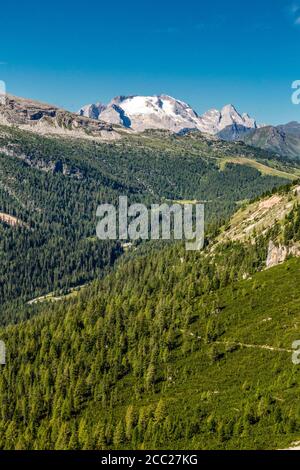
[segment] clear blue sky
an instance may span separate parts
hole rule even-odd
[[[0,79],[5,80],[10,93],[56,104],[75,111],[83,104],[98,101],[107,102],[117,94],[168,94],[188,102],[200,113],[210,108],[232,103],[241,111],[247,111],[262,122],[277,123],[300,119],[300,107],[291,104],[291,83],[300,78],[300,0],[252,0],[247,3],[240,0],[157,0],[147,1],[91,0],[79,1],[59,0],[43,1],[31,0],[1,2],[0,54]]]

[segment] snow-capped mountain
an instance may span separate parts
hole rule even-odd
[[[191,107],[185,103],[165,95],[159,96],[135,96],[125,97],[121,96],[114,98],[106,107],[100,104],[84,106],[78,113],[84,116],[93,117],[98,113],[97,118],[110,123],[119,124],[129,127],[137,131],[142,131],[150,128],[171,130],[175,132],[185,128],[198,128],[199,124],[199,117]]]
[[[165,129],[174,132],[178,132],[184,129],[197,129],[208,134],[217,135],[227,140],[235,140],[246,133],[258,127],[255,120],[245,113],[241,114],[237,111],[233,105],[226,105],[220,110],[213,109],[200,116],[186,103],[166,95],[160,95],[156,96],[120,96],[113,99],[107,106],[100,103],[88,105],[80,109],[79,114],[81,115],[113,124],[118,124],[136,131],[142,131],[146,129]]]

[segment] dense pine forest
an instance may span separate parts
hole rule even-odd
[[[0,213],[14,217],[19,223],[11,225],[0,218],[0,300],[1,307],[0,324],[27,317],[33,309],[24,308],[25,302],[49,293],[64,293],[68,289],[83,285],[102,276],[107,267],[111,266],[122,252],[121,244],[98,241],[95,236],[96,212],[97,205],[104,202],[116,203],[119,195],[126,195],[134,202],[142,201],[148,204],[168,200],[206,200],[206,223],[216,226],[225,221],[237,207],[237,202],[250,199],[293,178],[296,170],[291,167],[289,162],[282,162],[271,156],[241,144],[211,141],[199,135],[173,136],[165,132],[146,132],[139,136],[131,136],[112,143],[101,143],[76,139],[46,138],[14,128],[1,127],[0,131]],[[221,164],[225,157],[242,155],[255,163],[263,161],[266,174],[251,166],[231,163]]]
[[[218,246],[212,258],[199,253],[187,254],[181,244],[140,256],[131,253],[119,262],[111,274],[71,299],[58,304],[45,303],[39,305],[39,313],[34,319],[2,330],[1,335],[7,344],[8,360],[0,379],[1,404],[0,445],[6,449],[46,448],[51,449],[161,448],[180,449],[280,448],[296,440],[300,434],[299,367],[293,364],[291,346],[299,331],[299,261],[294,259],[281,266],[260,273],[266,254],[268,236],[258,238],[256,245],[233,243]]]

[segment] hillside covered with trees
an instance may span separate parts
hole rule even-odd
[[[299,338],[299,260],[295,258],[266,271],[265,264],[269,239],[291,231],[290,225],[295,224],[293,235],[288,235],[289,242],[299,240],[299,210],[296,204],[292,212],[267,233],[257,235],[255,241],[209,244],[203,253],[187,253],[182,245],[177,243],[157,251],[148,246],[139,251],[131,252],[118,261],[112,272],[74,297],[58,303],[45,302],[38,305],[38,313],[30,320],[1,330],[0,334],[7,344],[8,358],[0,378],[1,413],[0,430],[0,447],[4,449],[164,449],[262,449],[283,448],[300,438],[300,394],[299,367],[292,362],[292,343]]]
[[[0,132],[0,251],[1,255],[0,276],[0,323],[11,322],[28,317],[34,309],[26,307],[26,302],[51,292],[60,295],[70,289],[87,283],[102,276],[107,268],[112,265],[122,252],[121,244],[96,240],[96,209],[99,204],[105,202],[117,204],[119,195],[127,195],[130,201],[149,204],[167,200],[206,200],[206,224],[217,226],[225,221],[236,208],[238,202],[250,199],[295,177],[298,170],[262,152],[240,144],[210,140],[199,134],[175,136],[165,132],[148,132],[109,143],[85,140],[41,136],[14,128],[2,126]],[[241,164],[238,158],[241,154],[248,159],[246,164]],[[258,162],[262,165],[263,171],[252,166]],[[237,159],[238,165],[231,161],[233,157]],[[9,223],[10,219],[18,223]]]

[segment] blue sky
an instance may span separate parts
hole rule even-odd
[[[300,78],[300,0],[253,0],[247,3],[236,0],[186,0],[118,1],[87,0],[79,2],[65,0],[39,1],[23,1],[1,2],[0,52],[0,79],[5,80],[10,93],[56,104],[75,111],[83,104],[98,101],[107,102],[116,95],[141,94],[168,94],[188,102],[200,113],[210,108],[232,103],[242,112],[248,112],[261,122],[280,123],[300,119],[300,107],[291,103],[291,83]]]

